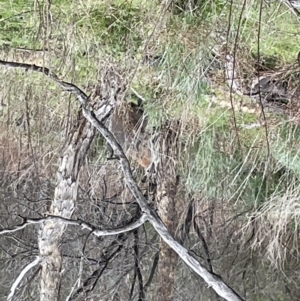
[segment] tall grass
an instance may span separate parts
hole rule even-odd
[[[183,126],[181,137],[182,156],[181,171],[189,193],[201,192],[210,198],[227,200],[229,204],[263,209],[264,214],[278,217],[280,225],[272,230],[273,238],[288,225],[297,225],[298,219],[297,199],[298,195],[299,157],[298,126],[288,127],[282,117],[266,114],[267,129],[263,126],[260,108],[248,113],[236,110],[234,104],[252,102],[231,94],[225,80],[224,68],[226,54],[235,55],[239,80],[246,86],[255,75],[255,66],[258,56],[258,40],[260,40],[259,57],[275,57],[274,69],[293,62],[297,56],[300,39],[298,22],[284,6],[278,2],[263,4],[261,17],[259,1],[214,1],[195,1],[196,7],[186,7],[182,1],[175,1],[175,6],[167,6],[165,2],[147,1],[54,1],[50,7],[35,1],[0,1],[1,18],[0,45],[2,59],[8,58],[5,48],[25,47],[34,50],[42,50],[51,58],[44,64],[53,69],[61,78],[72,81],[89,92],[95,83],[100,62],[105,56],[116,60],[128,69],[128,77],[131,84],[145,99],[144,108],[150,127],[158,127],[169,119],[181,119]],[[59,147],[75,117],[77,105],[41,76],[1,70],[1,101],[0,124],[2,144],[1,151],[9,154],[8,139],[15,149],[15,157],[10,160],[17,175],[21,167],[29,171],[28,158],[34,158],[37,170],[49,169],[48,175],[54,175],[55,159],[59,153]],[[159,63],[152,66],[145,64],[145,54],[160,57]],[[243,126],[256,123],[262,126],[248,130]],[[283,216],[281,209],[286,201],[288,214]],[[21,126],[16,123],[22,117]],[[279,245],[271,244],[274,250]]]

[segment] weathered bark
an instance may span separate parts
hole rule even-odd
[[[49,210],[49,215],[60,216],[66,218],[70,218],[75,208],[75,203],[77,195],[77,181],[81,163],[87,151],[95,133],[94,129],[83,119],[79,115],[77,128],[70,136],[70,140],[59,161],[59,168],[57,174],[57,185],[55,191],[54,199]],[[65,224],[55,220],[45,221],[39,233],[39,250],[42,261],[41,283],[40,300],[58,300],[59,296],[62,264],[62,258],[60,248],[61,238],[65,229]]]
[[[179,256],[184,262],[200,276],[201,276],[206,283],[213,288],[218,295],[229,301],[242,301],[243,299],[229,286],[218,276],[210,272],[204,267],[190,254],[188,250],[175,240],[161,221],[154,210],[149,207],[145,198],[142,192],[138,187],[133,177],[129,163],[122,149],[110,131],[100,122],[94,118],[92,113],[87,108],[83,106],[83,113],[84,115],[102,135],[109,144],[117,157],[119,161],[124,175],[125,183],[137,201],[141,209],[141,211],[147,215],[149,221],[161,237]]]
[[[158,213],[161,219],[173,237],[174,236],[178,225],[180,213],[175,205],[179,202],[177,190],[178,183],[175,170],[174,160],[177,153],[176,148],[176,136],[175,131],[165,128],[156,142],[153,143],[151,135],[146,130],[146,122],[143,118],[143,114],[138,108],[130,106],[129,104],[124,103],[115,109],[111,117],[110,124],[110,129],[128,156],[135,161],[142,167],[147,170],[154,161],[158,159],[159,166],[153,166],[156,170],[153,172],[157,173],[157,191]],[[158,267],[158,273],[157,290],[155,299],[158,301],[170,301],[173,299],[175,276],[175,271],[178,259],[177,253],[173,250],[161,239],[159,260]],[[156,159],[157,154],[164,154]]]
[[[161,301],[169,301],[173,300],[174,287],[175,279],[175,271],[178,259],[177,255],[161,238],[160,246],[160,250],[158,268],[158,276],[157,283],[156,300]],[[175,209],[176,195],[176,183],[173,182],[172,179],[168,179],[161,181],[162,185],[158,185],[158,213],[163,222],[166,226],[170,233],[175,236],[176,229],[178,221],[178,215]],[[160,190],[164,188],[167,190]]]
[[[78,176],[82,163],[92,141],[95,133],[95,128],[79,114],[77,124],[74,129],[59,161],[59,168],[57,174],[57,185],[55,191],[54,199],[49,210],[49,214],[66,218],[70,218],[72,215],[76,206],[76,202],[78,185]],[[42,269],[40,291],[40,300],[45,301],[54,301],[59,299],[59,295],[62,269],[62,257],[60,247],[61,239],[65,229],[66,225],[58,220],[49,220],[44,223],[39,234],[39,249],[42,260]],[[120,84],[121,82],[120,78],[117,74],[108,70],[103,78],[104,80],[94,92],[92,99],[95,102],[90,104],[97,119],[103,121],[107,116],[107,112],[112,110],[118,98],[123,95],[124,89]],[[98,102],[101,98],[102,103]]]
[[[160,301],[169,301],[173,300],[174,293],[175,275],[175,271],[178,260],[177,254],[161,239],[160,247],[160,251],[158,267],[158,279],[157,279],[155,300]]]
[[[146,216],[148,220],[161,237],[179,256],[187,265],[203,278],[206,283],[213,288],[218,295],[229,301],[241,301],[243,300],[232,288],[222,281],[222,279],[209,271],[204,267],[190,254],[188,250],[175,240],[157,215],[155,211],[148,206],[146,199],[134,180],[129,162],[123,150],[111,132],[103,125],[103,120],[109,116],[115,104],[120,101],[118,96],[122,95],[122,89],[118,84],[118,78],[117,74],[108,72],[104,78],[107,83],[104,86],[104,90],[100,89],[99,96],[102,101],[102,104],[99,110],[89,104],[87,95],[75,85],[62,81],[53,73],[48,69],[33,65],[14,63],[16,62],[7,62],[0,60],[0,65],[6,67],[30,69],[34,71],[43,73],[48,76],[60,85],[63,90],[74,94],[82,107],[83,116],[98,130],[110,146],[116,158],[118,159],[124,175],[124,181],[139,205],[141,210]],[[59,263],[58,268],[55,272],[59,277],[61,266],[61,259],[57,260],[55,255],[61,258],[60,251],[58,244],[61,237],[59,236],[55,239],[54,250],[59,252],[53,255],[50,250],[49,254],[43,260],[52,263],[49,259],[53,258],[54,263]],[[63,206],[63,201],[63,197],[69,197],[68,202],[72,211],[71,193],[75,189],[68,189],[68,194],[64,194],[60,191],[62,195],[59,195],[62,199],[55,203]],[[44,268],[48,268],[52,272],[53,268],[44,264]],[[59,207],[62,213],[64,207]],[[77,196],[73,197],[73,204]],[[60,236],[61,231],[57,231]],[[68,160],[67,155],[64,159]],[[61,226],[59,222],[57,225]],[[64,182],[68,185],[67,181]]]
[[[154,161],[158,160],[159,167],[153,165],[154,171],[157,175],[156,179],[158,184],[157,189],[158,214],[172,236],[175,236],[176,229],[178,225],[180,213],[175,205],[179,203],[177,189],[178,183],[175,170],[174,162],[177,152],[176,147],[177,136],[174,130],[164,128],[158,139],[152,137],[146,130],[146,122],[143,118],[143,115],[139,108],[133,107],[126,103],[118,105],[120,106],[114,110],[110,120],[110,129],[128,156],[135,161],[142,167],[147,170]],[[159,301],[168,301],[173,299],[175,275],[175,271],[178,259],[177,255],[161,238],[158,268],[158,273],[157,290],[155,299]]]
[[[178,189],[179,183],[176,171],[176,165],[178,153],[177,147],[177,136],[176,131],[168,128],[164,128],[161,133],[157,151],[160,155],[159,164],[157,168],[157,199],[158,213],[161,219],[173,237],[176,237],[176,231],[179,224],[180,218],[183,208],[180,209],[178,205],[181,201],[178,196],[179,192]],[[173,300],[175,279],[175,272],[178,259],[178,255],[161,239],[160,247],[160,251],[158,267],[158,276],[157,283],[156,300],[161,301],[169,301]]]

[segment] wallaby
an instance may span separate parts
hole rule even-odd
[[[140,107],[128,103],[124,103],[117,107],[116,107],[111,117],[110,121],[109,128],[112,132],[119,143],[122,147],[126,155],[138,163],[142,167],[146,169],[151,166],[152,160],[152,153],[150,145],[151,136],[146,130],[146,120]]]

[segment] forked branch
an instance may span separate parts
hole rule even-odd
[[[0,235],[15,232],[20,230],[32,224],[41,224],[47,221],[58,221],[67,225],[73,225],[82,227],[82,229],[86,229],[90,231],[94,235],[98,237],[102,236],[106,236],[115,235],[131,231],[139,227],[147,220],[147,217],[144,213],[138,220],[125,226],[119,228],[106,230],[101,230],[96,228],[90,224],[86,222],[79,220],[74,220],[65,218],[58,216],[49,216],[42,218],[23,218],[23,223],[17,225],[10,228],[6,228],[0,231]]]
[[[161,237],[179,256],[184,262],[200,276],[201,276],[208,285],[213,288],[218,295],[229,301],[242,301],[241,297],[219,277],[210,272],[205,268],[180,244],[173,238],[154,210],[149,207],[146,199],[134,180],[129,162],[123,150],[113,135],[102,122],[97,119],[93,110],[89,108],[87,95],[75,85],[62,81],[52,72],[48,68],[44,68],[33,65],[24,64],[20,64],[13,62],[0,61],[0,65],[11,68],[17,67],[43,73],[59,84],[64,91],[74,94],[81,105],[84,117],[98,130],[112,149],[116,158],[119,160],[124,176],[126,185],[134,196],[140,207],[143,213]],[[107,107],[108,113],[110,113],[111,107]]]

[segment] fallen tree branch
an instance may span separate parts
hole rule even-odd
[[[18,67],[34,71],[41,72],[48,76],[60,85],[63,90],[74,94],[81,105],[84,117],[98,130],[112,149],[115,157],[119,160],[124,176],[125,182],[127,186],[140,206],[142,212],[146,215],[148,220],[166,243],[175,251],[184,262],[200,276],[204,279],[208,286],[213,288],[218,295],[229,301],[242,301],[243,299],[219,277],[212,273],[211,273],[204,267],[180,244],[174,239],[160,219],[154,210],[149,207],[146,199],[134,180],[128,159],[121,147],[111,132],[106,127],[103,122],[99,121],[92,110],[89,107],[87,95],[75,85],[59,80],[57,76],[52,72],[49,69],[27,64],[20,64],[13,62],[7,62],[0,60],[0,65],[8,67]],[[108,114],[112,111],[112,106],[105,106],[105,108],[109,108]]]
[[[151,284],[157,267],[159,259],[159,250],[155,255],[153,260],[153,264],[151,269],[150,272],[148,279],[145,285],[144,286],[145,293],[147,291]]]
[[[71,225],[80,226],[84,229],[91,231],[91,233],[99,237],[104,236],[115,235],[131,231],[139,227],[147,220],[147,217],[144,213],[138,220],[126,226],[114,229],[104,230],[97,229],[92,225],[81,220],[75,220],[64,218],[60,216],[49,216],[42,218],[30,219],[32,218],[23,218],[24,222],[11,228],[7,228],[0,231],[0,235],[3,234],[15,232],[20,230],[31,224],[40,224],[46,221],[58,221],[63,223],[66,225]]]
[[[281,0],[282,3],[287,6],[290,11],[299,19],[300,17],[300,13],[297,8],[299,7],[294,7],[294,5],[292,3],[297,1],[283,0]]]
[[[85,158],[96,131],[86,119],[82,117],[82,111],[79,112],[75,126],[68,134],[68,141],[59,157],[58,164],[58,169],[56,175],[56,185],[52,202],[48,213],[53,216],[60,216],[66,218],[70,218],[75,210],[78,190],[78,177],[80,169]],[[42,259],[41,263],[40,292],[40,301],[55,301],[59,300],[62,274],[62,263],[63,259],[61,251],[61,240],[65,230],[66,225],[58,220],[49,219],[42,224],[39,232],[38,239],[39,254]],[[39,72],[49,77],[57,83],[64,91],[75,93],[78,100],[81,104],[87,104],[89,99],[87,95],[78,87],[59,79],[50,69],[34,65],[11,62],[0,60],[0,64],[6,68],[21,68],[27,71],[32,71]],[[93,112],[98,119],[104,122],[110,114],[115,104],[117,94],[123,93],[122,88],[116,85],[108,92],[100,95],[106,100],[101,102],[97,101],[89,105],[93,106]],[[117,77],[113,71],[105,75],[111,80],[113,76]]]
[[[34,261],[29,264],[21,271],[19,275],[15,281],[12,285],[11,288],[10,293],[7,298],[8,301],[10,301],[12,299],[19,284],[22,280],[28,271],[29,271],[35,266],[42,261],[40,257],[37,257]]]
[[[137,276],[138,282],[138,286],[139,294],[138,301],[142,301],[145,300],[145,293],[143,281],[143,277],[141,271],[141,265],[139,247],[138,243],[139,241],[139,234],[137,228],[133,233],[135,242],[134,249],[134,254],[135,268],[134,275]]]
[[[188,251],[188,250],[181,245],[173,238],[154,210],[153,210],[147,205],[147,201],[133,178],[129,162],[124,153],[121,147],[116,140],[111,132],[107,129],[105,125],[95,118],[95,115],[86,106],[82,106],[83,114],[86,119],[97,129],[109,144],[113,150],[115,157],[119,160],[124,176],[126,185],[133,194],[141,209],[141,211],[147,215],[149,221],[162,238],[179,256],[182,260],[200,276],[201,276],[208,285],[213,288],[218,295],[229,301],[241,301],[242,299],[232,288],[227,285],[217,276],[211,273],[198,262]]]
[[[74,301],[80,297],[83,293],[87,293],[93,291],[93,290],[96,285],[96,284],[106,269],[108,265],[117,255],[123,248],[125,246],[121,243],[114,252],[104,260],[104,264],[103,267],[100,267],[94,271],[93,272],[83,283],[81,286],[74,291],[75,287],[72,288],[73,290],[70,294],[66,299],[66,301]]]

